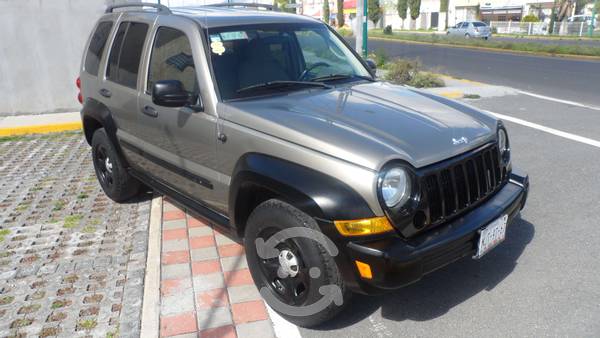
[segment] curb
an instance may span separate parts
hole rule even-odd
[[[459,48],[476,50],[509,54],[525,55],[534,56],[555,57],[569,59],[575,59],[591,61],[600,61],[600,56],[579,55],[567,54],[557,54],[542,52],[535,52],[501,49],[495,48],[474,46],[462,45],[456,45],[445,43],[416,41],[393,38],[389,38],[374,36],[369,36],[370,39],[395,42],[409,44],[429,45],[442,46],[452,48]]]
[[[149,233],[146,270],[144,281],[144,291],[142,303],[142,309],[140,337],[159,337],[160,281],[161,242],[162,206],[162,197],[158,196],[152,199],[149,226]]]
[[[464,94],[464,92],[460,91],[443,91],[436,94],[447,98],[454,99],[458,99],[463,98]]]
[[[16,127],[12,127],[0,128],[0,137],[13,136],[32,134],[41,134],[54,133],[68,131],[82,130],[82,123],[79,121],[75,122],[70,122],[53,124],[37,125],[22,126]]]

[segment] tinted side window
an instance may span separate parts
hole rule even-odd
[[[162,80],[178,80],[182,83],[185,90],[192,93],[198,93],[198,85],[196,79],[195,69],[190,42],[184,33],[175,29],[162,27],[157,31],[150,61],[150,66],[148,76],[148,85],[147,90],[150,92],[154,82]]]
[[[144,42],[148,29],[148,25],[144,23],[130,22],[122,22],[118,29],[109,58],[107,74],[108,79],[115,82],[131,88],[136,88],[137,78],[139,69],[139,65],[143,49]]]
[[[92,36],[88,50],[86,55],[84,67],[86,72],[96,76],[98,72],[100,61],[108,38],[113,25],[113,22],[101,22]]]
[[[107,78],[116,81],[118,73],[118,63],[125,34],[127,30],[129,23],[121,23],[114,38],[108,61],[107,68]]]

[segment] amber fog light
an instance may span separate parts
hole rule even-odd
[[[360,236],[376,234],[388,232],[394,229],[386,217],[377,217],[365,219],[353,220],[333,221],[339,233],[344,236]]]

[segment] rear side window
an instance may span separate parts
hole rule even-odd
[[[92,36],[88,50],[86,55],[84,67],[86,72],[92,75],[97,76],[101,58],[108,38],[113,25],[113,22],[101,22]]]
[[[486,27],[486,24],[482,22],[473,22],[473,25],[476,27]]]
[[[144,23],[130,22],[123,22],[120,25],[114,40],[108,62],[107,78],[112,81],[134,89],[136,88],[139,66],[145,40],[148,29],[148,25]]]
[[[148,77],[148,85],[147,89],[150,93],[154,82],[162,80],[177,80],[181,82],[185,90],[192,93],[198,93],[198,87],[190,42],[186,35],[181,31],[174,29],[165,27],[161,27],[157,32],[153,46]]]

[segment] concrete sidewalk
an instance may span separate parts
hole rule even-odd
[[[243,246],[233,240],[231,236],[179,209],[167,201],[163,201],[160,271],[160,337],[182,336],[187,337],[246,337],[275,338],[275,333],[264,302],[254,284],[248,268]]]
[[[0,117],[0,137],[33,134],[41,134],[55,132],[78,130],[82,128],[80,113],[78,112],[71,112],[67,113],[42,114],[36,115],[18,115],[14,116]]]

